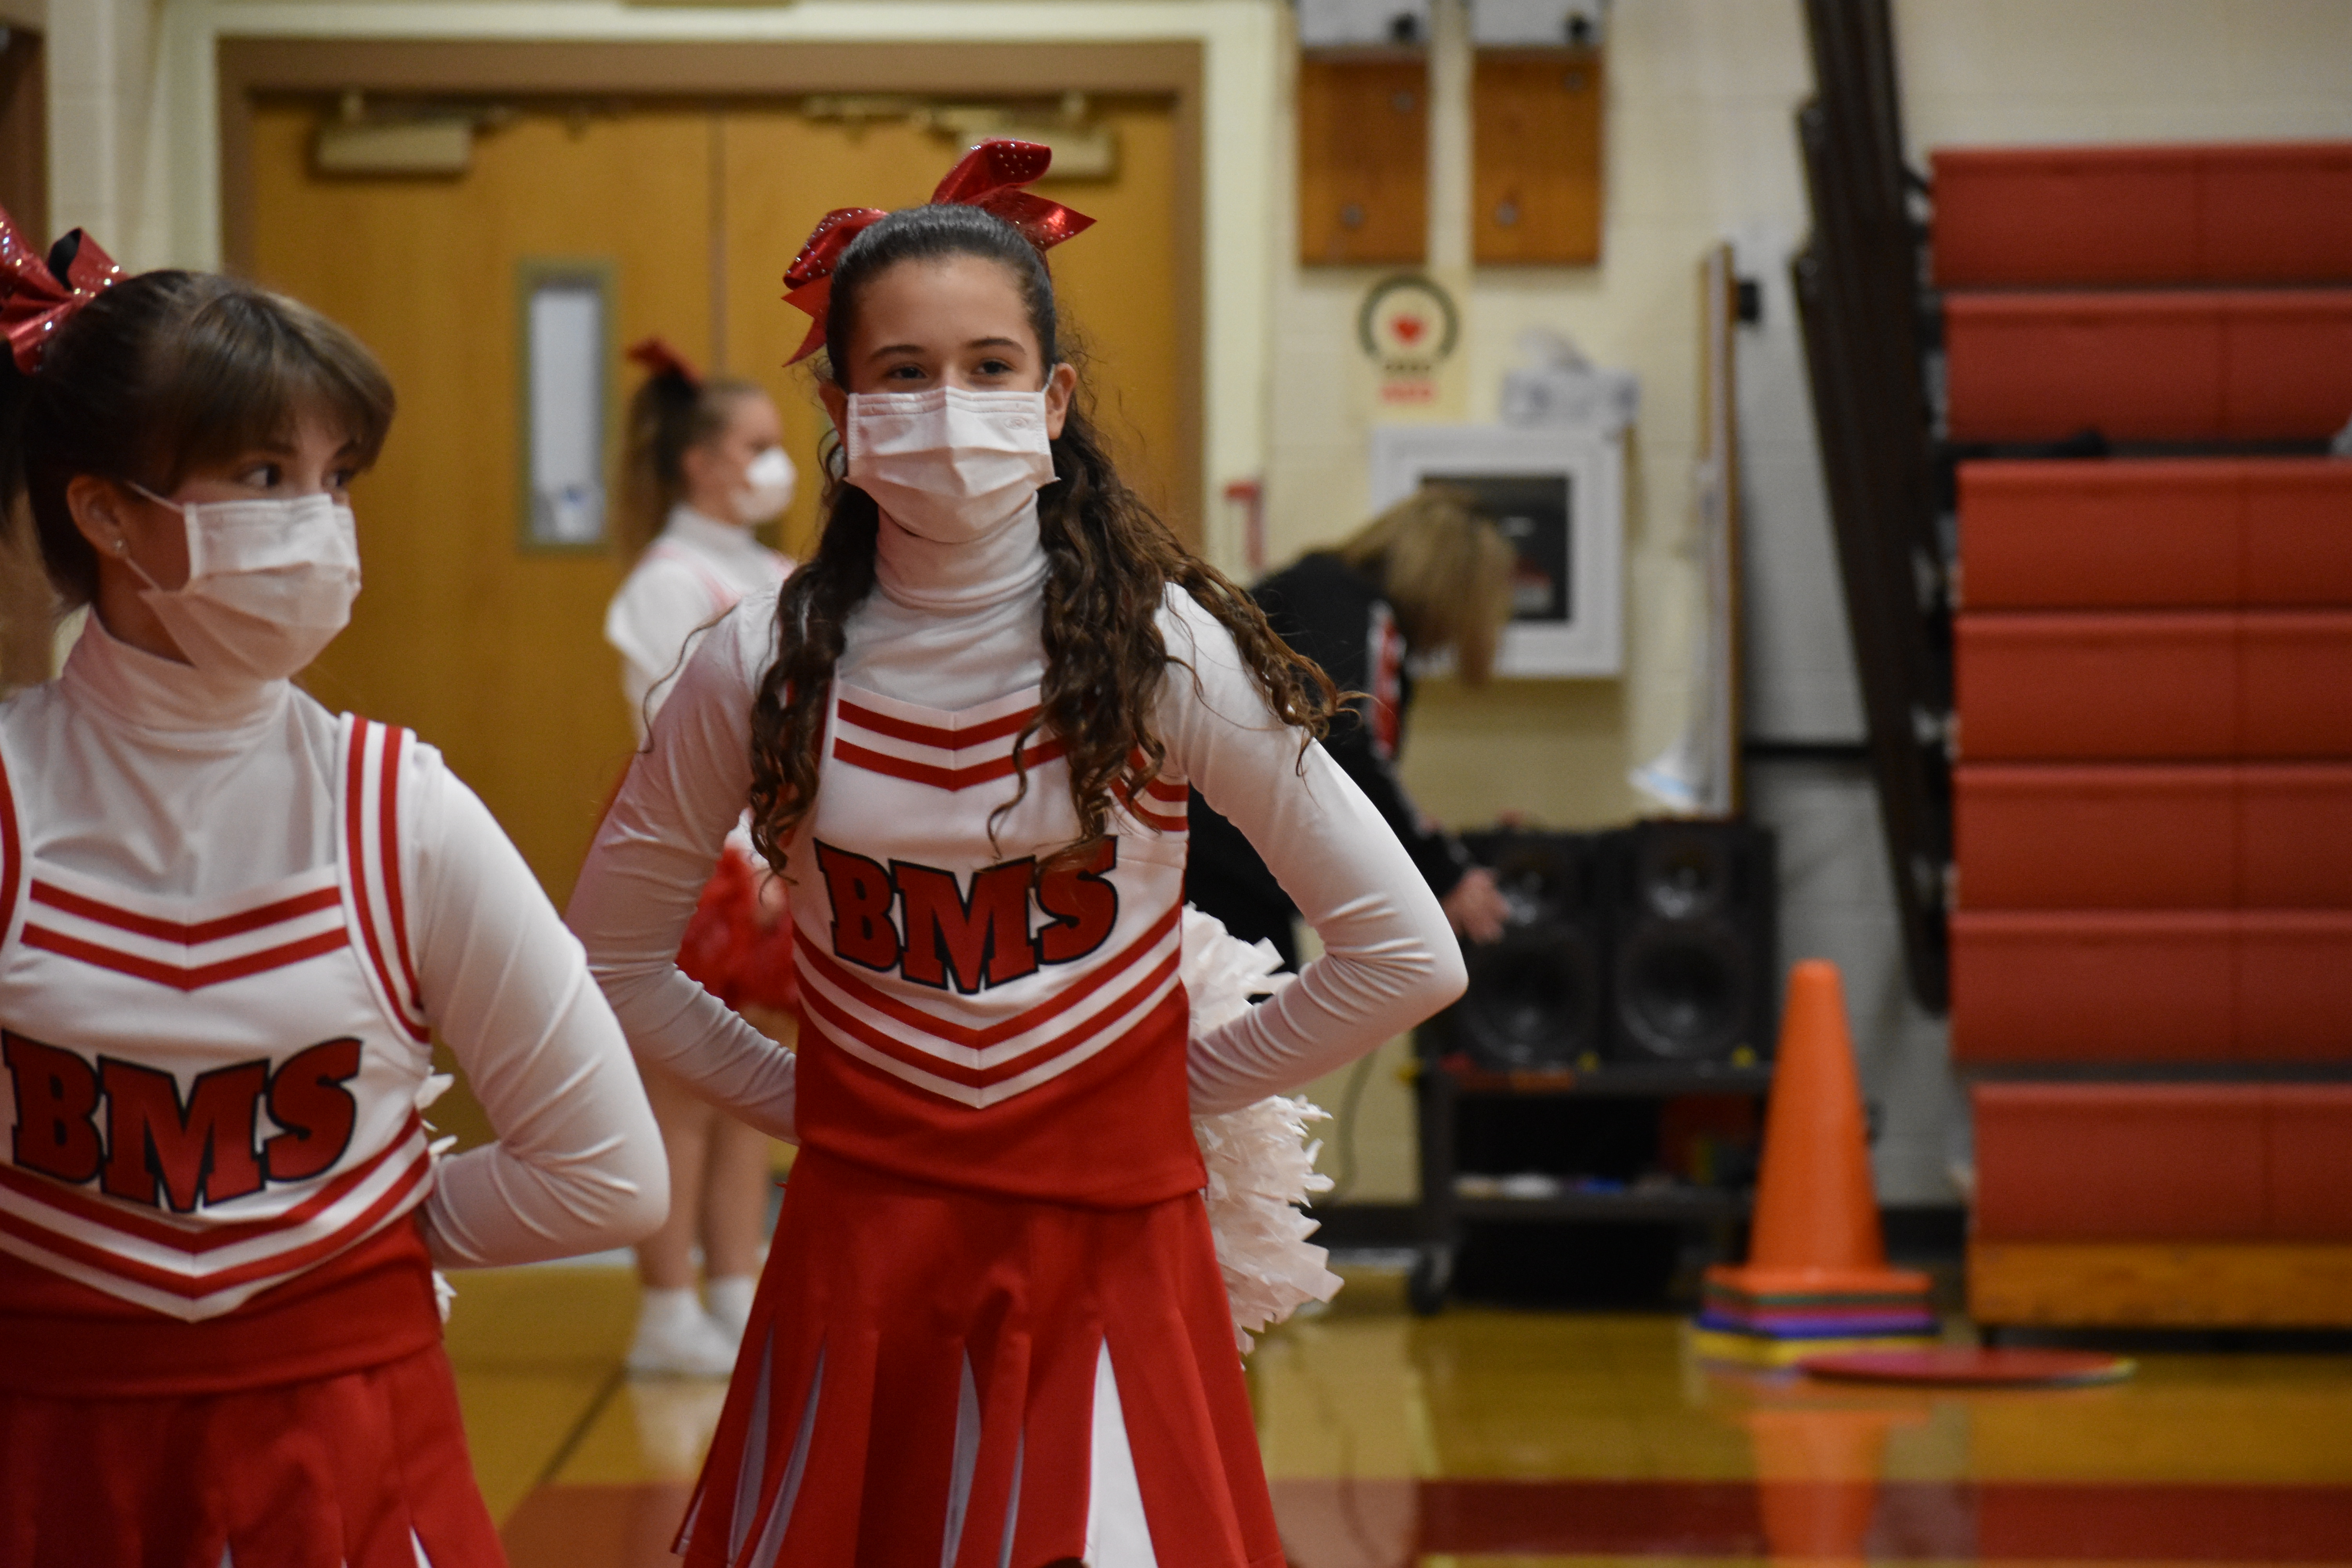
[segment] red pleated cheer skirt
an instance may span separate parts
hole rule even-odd
[[[194,1396],[69,1397],[0,1392],[0,1568],[220,1568],[225,1561],[245,1568],[504,1568],[505,1557],[471,1473],[449,1363],[438,1344],[366,1370],[280,1385]]]
[[[793,923],[785,903],[783,885],[772,879],[738,840],[730,838],[699,900],[678,952],[679,968],[731,1008],[749,1004],[779,1011],[797,1011],[800,999],[793,954]]]
[[[1197,1194],[1129,1209],[1098,1209],[1003,1197],[905,1180],[804,1149],[793,1171],[725,1410],[678,1542],[690,1564],[796,1568],[1030,1568],[1076,1557],[1097,1568],[1280,1568],[1283,1560],[1206,1213]]]

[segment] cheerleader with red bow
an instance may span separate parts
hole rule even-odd
[[[375,457],[393,415],[393,392],[375,359],[344,331],[298,303],[235,279],[171,269],[126,277],[78,231],[37,257],[0,215],[0,511],[26,495],[48,577],[63,601],[92,611],[58,678],[0,705],[0,1568],[498,1567],[505,1559],[472,1477],[442,1334],[434,1268],[542,1259],[632,1242],[659,1223],[667,1197],[658,1135],[618,1027],[537,881],[481,803],[408,731],[324,709],[289,681],[345,625],[361,577],[349,484]],[[450,1156],[424,1122],[436,1034],[463,1065],[499,1139]]]
[[[821,543],[771,609],[740,608],[711,632],[680,677],[590,855],[569,914],[637,1051],[801,1147],[721,1422],[678,1543],[692,1564],[1024,1568],[1080,1558],[1097,1568],[1273,1568],[1281,1559],[1210,1217],[1193,1117],[1249,1107],[1364,1053],[1457,995],[1464,971],[1444,916],[1381,816],[1316,743],[1333,694],[1229,582],[1182,550],[1107,459],[1061,345],[1045,252],[1088,221],[1022,188],[1045,173],[1047,149],[992,142],[961,163],[924,207],[829,214],[786,279],[827,359],[819,388],[842,440]],[[1325,943],[1326,955],[1259,1006],[1208,1008],[1187,990],[1202,940],[1181,903],[1187,802],[1197,789],[1254,841]],[[673,958],[710,865],[747,802],[761,851],[791,878],[803,1021],[797,1058],[767,1042],[677,971]]]

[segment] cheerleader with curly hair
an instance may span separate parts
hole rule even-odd
[[[1087,221],[1021,188],[1045,173],[1045,148],[984,143],[919,208],[830,214],[786,279],[827,356],[819,389],[842,440],[821,542],[772,609],[740,609],[709,634],[677,682],[590,855],[569,914],[637,1051],[801,1147],[720,1426],[680,1537],[693,1564],[909,1565],[1272,1568],[1282,1561],[1207,1208],[1194,1115],[1235,1110],[1352,1060],[1460,993],[1462,961],[1444,914],[1384,819],[1316,742],[1333,699],[1328,681],[1278,642],[1242,591],[1185,551],[1119,478],[1087,416],[1041,251]],[[1325,943],[1325,955],[1266,1002],[1195,1029],[1182,898],[1187,802],[1198,790],[1251,838]],[[803,1025],[796,1057],[769,1043],[677,971],[677,945],[727,833],[748,802],[760,850],[791,879]]]

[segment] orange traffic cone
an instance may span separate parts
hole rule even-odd
[[[1887,1268],[1869,1167],[1863,1110],[1837,969],[1825,961],[1797,963],[1790,974],[1765,1131],[1764,1155],[1748,1265],[1707,1269],[1697,1338],[1702,1355],[1780,1365],[1827,1352],[1915,1345],[1933,1340],[1937,1326],[1927,1301],[1930,1283],[1926,1274]]]

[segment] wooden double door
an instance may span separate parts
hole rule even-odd
[[[257,100],[250,125],[252,271],[346,324],[382,356],[397,387],[401,409],[381,463],[355,491],[366,583],[351,627],[305,677],[321,701],[415,728],[488,803],[554,899],[567,898],[602,806],[633,745],[614,656],[600,635],[605,605],[630,564],[616,549],[558,552],[528,548],[520,526],[519,275],[543,261],[594,262],[610,277],[615,345],[657,332],[708,366],[760,382],[775,396],[803,483],[775,542],[797,556],[814,537],[824,416],[806,367],[784,369],[807,320],[782,301],[781,278],[820,215],[835,206],[903,206],[923,201],[961,147],[909,119],[821,119],[796,103],[613,102],[508,106],[478,134],[470,170],[460,176],[333,177],[314,170],[312,140],[335,104],[310,96]],[[1181,532],[1197,540],[1197,520],[1176,512],[1198,468],[1181,356],[1196,352],[1177,309],[1192,239],[1180,232],[1180,138],[1170,101],[1142,97],[1096,100],[1087,111],[1119,144],[1116,175],[1037,187],[1100,219],[1098,228],[1053,256],[1062,305],[1086,349],[1088,382],[1124,463]],[[606,380],[625,399],[637,374],[614,363]]]

